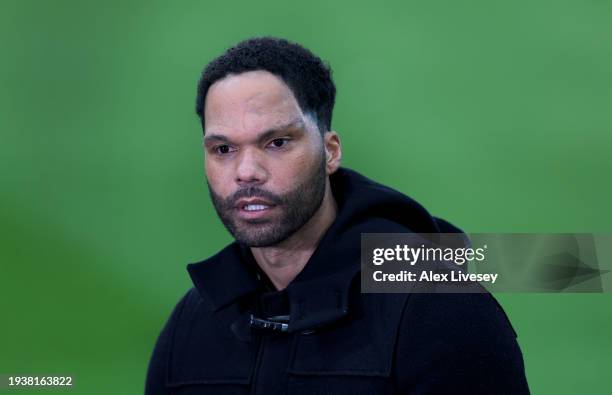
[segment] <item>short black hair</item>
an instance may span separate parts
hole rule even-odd
[[[312,52],[300,45],[280,38],[268,37],[258,37],[241,41],[213,60],[205,67],[198,82],[196,104],[196,112],[200,119],[204,131],[205,123],[203,111],[208,90],[213,83],[229,75],[258,70],[265,70],[281,78],[291,90],[303,112],[314,114],[321,134],[331,130],[332,113],[335,101],[336,89],[331,74],[331,68]]]

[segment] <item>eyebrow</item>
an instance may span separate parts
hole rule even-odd
[[[304,129],[304,124],[303,119],[297,118],[287,123],[274,127],[263,132],[258,135],[256,139],[257,142],[260,143],[268,139],[274,135],[280,132],[286,131],[292,129]],[[204,138],[204,143],[209,144],[214,141],[219,142],[229,143],[230,139],[224,135],[218,134],[207,134]]]

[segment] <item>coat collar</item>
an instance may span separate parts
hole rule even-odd
[[[306,266],[311,266],[308,272],[302,271],[289,285],[286,290],[289,297],[291,320],[289,326],[290,332],[316,328],[337,320],[346,315],[349,309],[349,295],[352,282],[359,270],[359,261],[354,259],[350,261],[343,260],[343,265],[326,265],[314,253]],[[204,261],[188,265],[187,269],[196,288],[204,300],[208,301],[213,311],[218,311],[230,305],[239,299],[262,289],[261,283],[257,279],[257,271],[254,260],[247,247],[234,242],[212,257]],[[326,272],[324,266],[330,266],[331,271]],[[322,270],[314,270],[316,265]]]

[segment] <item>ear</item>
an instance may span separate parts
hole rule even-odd
[[[340,167],[342,155],[342,149],[339,135],[334,131],[329,131],[324,134],[323,139],[324,146],[326,158],[326,166],[327,174],[332,174]]]

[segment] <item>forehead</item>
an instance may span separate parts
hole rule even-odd
[[[212,84],[208,91],[205,104],[204,114],[206,133],[213,131],[226,133],[230,131],[255,132],[259,129],[289,122],[297,118],[303,118],[302,112],[291,90],[280,78],[266,71],[250,71],[244,73],[228,76]]]

